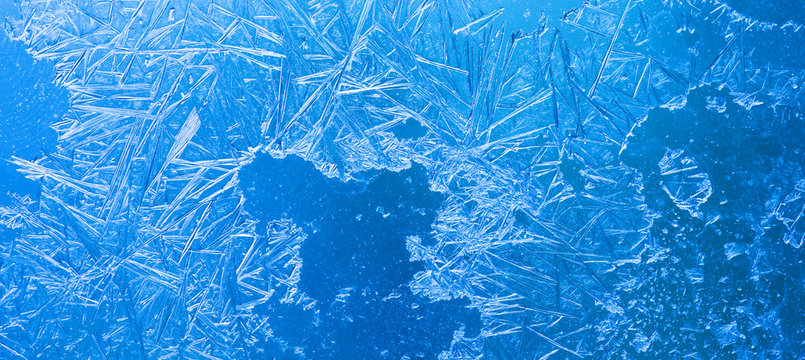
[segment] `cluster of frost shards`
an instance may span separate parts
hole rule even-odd
[[[458,330],[440,359],[674,358],[794,358],[805,351],[804,225],[805,131],[805,27],[786,1],[771,1],[763,17],[752,17],[756,6],[739,1],[641,0],[523,2],[454,0],[379,1],[171,0],[75,1],[21,0],[2,27],[36,59],[53,62],[53,80],[69,92],[69,106],[53,124],[59,143],[39,156],[2,155],[41,187],[36,194],[4,197],[0,219],[8,228],[0,242],[0,353],[11,358],[187,358],[228,359],[306,355],[305,347],[278,339],[263,305],[275,301],[307,312],[317,304],[297,286],[304,261],[298,255],[307,235],[290,219],[276,219],[264,228],[245,209],[238,171],[256,157],[296,155],[314,163],[321,173],[347,181],[366,169],[406,169],[413,160],[427,167],[432,189],[445,194],[429,241],[410,236],[406,244],[412,259],[425,265],[409,284],[411,291],[434,301],[463,298],[481,313],[482,329],[476,337]]]

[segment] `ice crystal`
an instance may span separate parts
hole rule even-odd
[[[702,0],[516,1],[480,0],[349,1],[197,0],[73,1],[15,0],[0,3],[0,161],[0,358],[205,359],[283,358],[316,359],[798,358],[805,352],[803,179],[805,175],[805,26],[802,8],[789,1]]]

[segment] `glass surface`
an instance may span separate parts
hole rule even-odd
[[[805,359],[805,3],[801,0],[203,0],[3,0],[0,9],[0,359],[515,359]]]

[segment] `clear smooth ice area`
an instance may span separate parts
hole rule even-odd
[[[805,360],[805,0],[0,0],[0,360],[611,360]]]

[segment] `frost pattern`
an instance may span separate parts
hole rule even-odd
[[[459,332],[473,339],[480,333],[480,315],[476,309],[467,309],[467,298],[435,301],[413,294],[408,285],[414,274],[424,268],[421,263],[409,261],[405,237],[417,237],[431,243],[431,227],[444,195],[429,189],[425,168],[415,162],[406,170],[358,173],[359,180],[345,182],[324,177],[312,164],[291,156],[278,160],[262,153],[239,172],[240,181],[245,197],[245,210],[260,220],[257,227],[264,227],[284,217],[291,219],[305,231],[306,238],[300,248],[301,262],[300,277],[297,282],[300,293],[278,294],[255,301],[255,310],[270,319],[261,327],[269,327],[273,336],[263,344],[250,344],[252,357],[269,356],[293,358],[337,359],[358,358],[411,358],[434,359],[450,346],[454,333]],[[303,308],[295,305],[300,300],[310,303]]]
[[[653,0],[569,1],[511,5],[502,1],[434,0],[396,1],[246,1],[236,0],[46,1],[18,0],[2,25],[9,38],[22,43],[33,58],[53,62],[53,80],[69,93],[69,108],[49,125],[58,134],[58,146],[40,149],[33,157],[6,157],[20,173],[38,180],[36,196],[3,201],[0,219],[15,228],[0,238],[0,350],[5,358],[253,358],[265,356],[315,356],[312,349],[276,335],[268,303],[316,316],[325,314],[304,287],[305,247],[313,226],[244,212],[249,200],[239,174],[260,157],[295,155],[313,164],[321,174],[348,182],[370,170],[398,172],[421,163],[432,190],[444,194],[434,218],[432,238],[409,236],[401,246],[422,266],[407,281],[406,297],[430,299],[432,307],[462,298],[481,313],[479,333],[457,331],[439,356],[444,359],[659,358],[796,358],[805,352],[805,317],[799,180],[805,177],[803,107],[805,40],[801,11],[753,13],[756,6],[747,1]],[[685,159],[695,159],[696,169],[671,179],[666,165],[685,170]],[[349,289],[337,289],[335,299],[355,298]],[[663,162],[669,148],[687,155]],[[771,1],[772,9],[792,8],[787,1]]]
[[[708,200],[712,192],[711,184],[708,175],[700,170],[698,164],[695,159],[684,155],[684,151],[679,149],[667,151],[658,164],[662,178],[661,182],[663,189],[678,207],[687,211],[692,215],[696,217],[702,216],[698,210],[700,205]]]
[[[805,244],[805,179],[798,182],[794,191],[785,197],[784,201],[780,203],[774,213],[776,219],[782,222],[788,231],[783,238],[786,243],[798,248]]]

